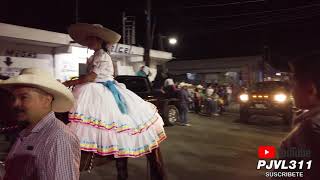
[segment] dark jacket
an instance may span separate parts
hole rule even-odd
[[[167,98],[177,98],[178,96],[178,91],[175,87],[174,85],[171,85],[164,88],[165,93],[166,91]]]
[[[292,159],[301,160],[306,160],[304,161],[312,160],[312,166],[310,170],[304,170],[304,179],[309,180],[315,180],[320,178],[320,120],[320,106],[313,108],[309,111],[305,112],[296,118],[296,124],[294,128],[284,140],[282,141],[280,149],[282,151],[294,148],[308,150],[311,152],[311,157],[295,158],[282,158],[288,160]]]
[[[183,89],[181,89],[178,94],[178,98],[180,101],[180,108],[183,108],[187,109],[188,108],[189,100],[189,95],[187,90]]]

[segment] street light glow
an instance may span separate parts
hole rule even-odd
[[[171,45],[175,45],[177,43],[177,39],[175,38],[171,38],[170,37],[169,42]]]

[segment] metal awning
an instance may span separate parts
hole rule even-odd
[[[67,34],[59,33],[48,31],[37,29],[19,26],[9,24],[1,23],[0,24],[0,40],[12,42],[17,43],[24,43],[34,45],[38,45],[52,47],[58,47],[66,45],[69,45],[72,40]]]

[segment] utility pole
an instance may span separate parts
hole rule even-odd
[[[122,17],[122,36],[122,42],[123,44],[132,45],[136,44],[136,38],[135,31],[136,33],[135,24],[135,16],[127,16],[125,12],[123,12]]]
[[[150,48],[152,49],[154,44],[155,36],[156,23],[156,19],[154,16],[153,20],[151,28],[152,27],[151,37],[151,41]]]
[[[122,31],[123,29],[122,36],[122,43],[125,44],[126,44],[126,22],[125,24],[126,20],[126,15],[124,11],[122,14]]]
[[[78,0],[75,0],[75,23],[78,23],[79,21],[79,4]]]
[[[265,69],[265,63],[269,61],[270,60],[269,57],[270,59],[269,49],[268,45],[264,45],[263,50],[263,55],[261,68],[262,74],[262,81],[264,81],[265,77],[266,70]]]
[[[158,46],[159,50],[164,51],[164,45],[163,41],[163,37],[159,32],[158,37],[158,44],[159,48]]]
[[[146,66],[150,66],[150,56],[151,40],[151,0],[146,0],[146,35],[145,39],[144,56],[144,61]]]
[[[262,74],[262,81],[264,81],[266,76],[265,76],[267,72],[266,69],[266,63],[269,63],[270,57],[269,45],[270,43],[269,39],[270,31],[269,26],[265,26],[264,30],[263,31],[264,40],[263,49],[263,55],[261,68]],[[265,11],[269,11],[272,10],[272,5],[271,0],[265,0],[264,3],[265,3],[264,8]]]

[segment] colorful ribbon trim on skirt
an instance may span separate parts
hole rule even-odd
[[[110,90],[114,97],[118,106],[118,107],[122,114],[128,114],[127,107],[127,106],[125,102],[123,97],[118,90],[115,85],[115,81],[108,81],[104,82],[98,82],[102,84]]]

